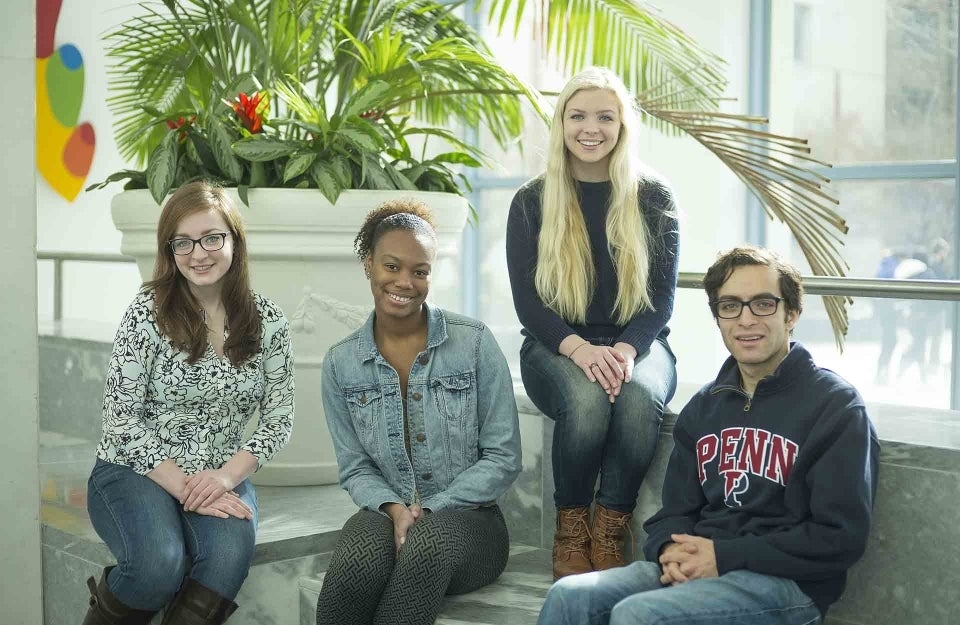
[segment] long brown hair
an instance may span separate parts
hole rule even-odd
[[[239,367],[242,363],[260,350],[261,332],[261,321],[250,286],[246,237],[241,215],[224,189],[204,181],[196,181],[181,186],[167,201],[160,216],[157,231],[157,256],[153,278],[142,286],[155,291],[155,313],[159,330],[171,339],[178,348],[189,353],[188,362],[193,364],[201,357],[207,347],[207,333],[201,306],[191,292],[188,282],[178,269],[169,243],[182,219],[195,213],[214,210],[220,214],[228,226],[233,244],[232,264],[222,279],[221,296],[230,330],[224,344],[224,351],[233,365]]]

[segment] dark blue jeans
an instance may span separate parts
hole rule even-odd
[[[246,480],[234,489],[253,512],[253,520],[212,517],[184,511],[178,501],[150,479],[135,472],[129,467],[110,463],[97,459],[88,482],[88,511],[95,530],[117,559],[117,566],[110,572],[107,582],[112,593],[128,607],[143,610],[159,610],[172,600],[186,574],[227,599],[234,600],[247,575],[253,555],[257,523],[257,503],[254,487]]]
[[[676,387],[675,357],[664,342],[655,339],[649,351],[638,356],[630,383],[624,385],[615,403],[611,404],[605,391],[599,384],[590,381],[573,361],[548,349],[540,342],[527,336],[520,353],[521,375],[526,392],[535,405],[556,423],[552,447],[552,460],[555,489],[554,500],[557,508],[584,507],[592,504],[598,473],[601,480],[596,500],[606,508],[625,513],[633,512],[641,484],[656,449],[663,409],[672,397]]]

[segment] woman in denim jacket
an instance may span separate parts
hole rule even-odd
[[[322,383],[324,409],[337,456],[340,482],[361,509],[347,521],[331,560],[317,605],[317,625],[383,624],[424,625],[435,622],[444,594],[466,593],[493,582],[505,568],[509,549],[508,532],[496,501],[512,483],[522,467],[517,413],[509,367],[490,330],[478,321],[441,310],[425,303],[438,242],[427,206],[410,200],[384,203],[368,215],[354,243],[373,292],[375,308],[363,327],[330,348],[324,360]]]

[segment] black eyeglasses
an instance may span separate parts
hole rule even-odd
[[[202,248],[207,251],[216,251],[222,249],[225,243],[225,239],[230,233],[210,233],[198,239],[192,239],[184,237],[171,239],[168,243],[175,255],[189,255],[194,251],[195,245],[199,243]]]
[[[723,319],[734,319],[740,317],[744,306],[748,306],[753,315],[760,317],[771,316],[777,312],[779,303],[784,299],[780,297],[771,297],[765,296],[755,298],[748,301],[744,301],[736,299],[724,299],[711,301],[710,304],[716,316]]]

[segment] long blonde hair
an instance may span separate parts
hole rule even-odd
[[[618,280],[618,290],[612,313],[615,321],[623,326],[639,312],[653,310],[649,287],[649,259],[653,241],[640,207],[638,193],[643,176],[635,145],[639,118],[631,97],[619,77],[606,68],[592,67],[577,74],[567,83],[559,95],[550,130],[547,164],[542,193],[542,222],[538,244],[538,258],[535,276],[536,289],[542,301],[567,321],[578,324],[585,323],[587,309],[593,297],[596,279],[589,239],[564,141],[563,120],[567,101],[580,90],[606,89],[618,98],[621,126],[618,140],[609,160],[609,174],[612,186],[606,222],[608,246]]]

